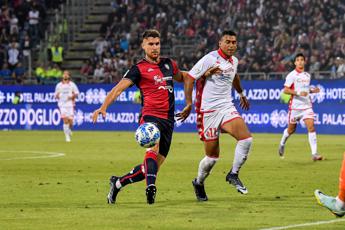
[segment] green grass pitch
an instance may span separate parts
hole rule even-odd
[[[71,143],[65,143],[62,131],[5,131],[0,133],[0,230],[78,229],[83,230],[130,229],[258,229],[334,220],[334,216],[324,208],[318,206],[313,196],[313,191],[318,188],[327,194],[336,195],[338,187],[338,178],[344,147],[344,136],[326,135],[318,135],[319,152],[327,158],[324,162],[312,162],[309,147],[307,135],[298,133],[290,138],[286,147],[286,156],[284,160],[278,157],[277,150],[281,134],[253,134],[254,142],[251,154],[246,164],[242,169],[240,176],[249,191],[248,195],[241,195],[231,186],[225,182],[225,176],[232,164],[235,142],[232,137],[225,135],[221,136],[221,157],[206,182],[206,190],[210,201],[202,203],[196,201],[191,182],[196,175],[199,162],[204,155],[202,145],[195,133],[175,133],[173,143],[168,158],[158,174],[156,204],[149,206],[146,202],[144,181],[126,187],[121,191],[115,205],[109,205],[105,202],[109,187],[108,180],[111,175],[122,175],[143,160],[144,150],[135,143],[133,132],[75,132]],[[345,229],[345,221],[326,224],[300,227],[295,229]],[[35,156],[47,157],[43,152],[65,153],[64,157],[30,159]]]

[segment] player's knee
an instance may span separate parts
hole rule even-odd
[[[289,128],[287,131],[290,136],[292,134],[295,133],[296,128]]]
[[[215,151],[213,152],[207,152],[206,155],[207,156],[211,158],[219,158],[219,151]]]
[[[308,129],[308,132],[315,132],[315,128],[312,124],[312,126],[310,126],[306,129]]]

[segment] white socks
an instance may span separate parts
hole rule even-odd
[[[206,156],[200,161],[199,166],[197,180],[197,181],[199,184],[203,184],[205,180],[210,173],[211,170],[215,164],[217,162],[218,158],[213,158]]]
[[[287,128],[286,128],[283,133],[282,139],[281,140],[280,145],[284,146],[286,142],[290,135],[289,134],[287,130]]]
[[[316,132],[309,132],[308,134],[309,142],[312,154],[314,155],[317,154],[317,141]]]
[[[243,140],[238,141],[236,146],[234,159],[231,173],[238,174],[241,167],[245,162],[249,153],[252,144],[253,138],[251,137],[248,138]]]
[[[345,205],[344,201],[340,200],[337,196],[336,199],[335,207],[339,210],[345,210]]]
[[[71,129],[69,128],[69,124],[63,124],[63,129],[66,139],[67,142],[70,142],[70,137]]]

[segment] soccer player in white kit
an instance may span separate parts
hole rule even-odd
[[[75,104],[75,100],[77,97],[79,93],[79,91],[75,83],[71,81],[70,74],[68,71],[64,71],[62,79],[62,81],[57,84],[55,90],[55,96],[58,101],[58,105],[63,123],[63,129],[65,136],[66,143],[71,141],[74,114]]]
[[[311,78],[310,74],[304,71],[305,62],[305,58],[302,53],[298,53],[294,59],[294,64],[296,68],[287,75],[286,80],[284,86],[284,93],[291,95],[289,103],[288,123],[288,127],[284,130],[280,145],[278,152],[283,159],[284,155],[285,145],[288,138],[295,132],[298,121],[303,120],[307,128],[308,132],[309,142],[311,150],[312,156],[312,160],[315,161],[323,160],[322,156],[318,154],[317,149],[317,141],[316,132],[314,126],[314,113],[312,107],[312,103],[309,94],[314,93],[319,93],[320,89],[316,87],[311,89],[310,84]]]
[[[219,136],[221,131],[228,133],[237,140],[234,159],[232,167],[226,177],[226,181],[235,186],[238,192],[245,194],[248,192],[238,176],[241,166],[245,163],[252,144],[253,139],[244,121],[236,109],[232,101],[231,91],[233,85],[240,97],[240,102],[243,109],[249,109],[249,103],[243,94],[239,76],[237,73],[238,60],[234,55],[237,48],[237,39],[236,34],[232,31],[224,31],[221,36],[219,43],[219,49],[209,53],[199,60],[189,72],[189,83],[188,87],[185,86],[186,101],[191,100],[194,81],[197,81],[196,86],[196,96],[195,107],[197,114],[197,125],[200,138],[204,143],[205,157],[200,161],[197,176],[192,182],[197,200],[204,201],[208,200],[204,187],[204,182],[207,177],[219,158],[220,147],[219,144]]]

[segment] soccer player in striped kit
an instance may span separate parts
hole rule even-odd
[[[288,127],[284,131],[281,140],[278,152],[280,157],[284,157],[285,146],[286,142],[291,135],[295,132],[298,121],[303,120],[307,128],[310,147],[311,148],[312,160],[315,161],[323,160],[322,156],[318,154],[317,147],[317,140],[316,133],[314,125],[314,113],[312,107],[312,103],[309,94],[315,93],[319,93],[320,89],[316,87],[311,89],[310,85],[311,77],[309,73],[305,72],[305,56],[301,53],[299,53],[295,56],[294,61],[295,69],[288,74],[284,86],[284,93],[291,95],[289,103],[288,123]]]
[[[155,181],[159,167],[162,165],[168,154],[171,144],[174,125],[174,106],[175,102],[173,81],[184,82],[184,77],[174,61],[169,58],[164,58],[160,56],[160,33],[156,30],[151,29],[144,31],[143,36],[142,47],[145,53],[145,57],[129,69],[122,79],[110,92],[107,96],[102,106],[93,112],[93,122],[96,122],[100,113],[105,118],[108,106],[115,101],[120,94],[129,87],[136,85],[140,90],[142,107],[140,119],[140,124],[147,122],[152,122],[159,128],[161,136],[159,143],[155,146],[146,150],[146,152],[143,163],[136,166],[129,172],[122,176],[112,176],[110,179],[110,189],[107,198],[109,204],[115,203],[118,192],[126,185],[146,179],[146,189],[147,203],[152,205],[155,201],[156,191]],[[190,113],[192,106],[191,100],[179,115],[179,119],[183,121],[187,118]]]

